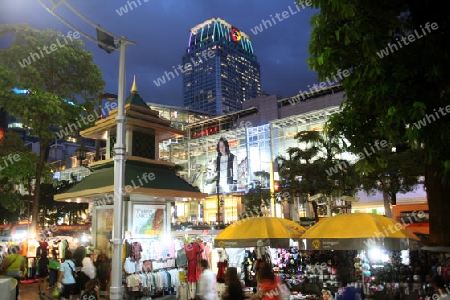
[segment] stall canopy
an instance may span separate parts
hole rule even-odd
[[[309,229],[302,237],[304,245],[309,250],[369,250],[374,248],[378,248],[388,250],[403,250],[414,249],[418,247],[420,239],[407,229],[409,223],[405,222],[397,222],[391,219],[381,215],[364,213],[355,213],[353,214],[343,214],[327,218],[320,221]]]
[[[214,246],[222,248],[235,248],[256,247],[258,241],[260,241],[259,245],[266,246],[283,248],[291,245],[292,240],[299,240],[306,229],[297,223],[287,219],[272,217],[254,217],[240,220],[230,225],[219,234],[214,241]]]

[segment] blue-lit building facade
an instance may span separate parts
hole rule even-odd
[[[190,29],[188,45],[186,52],[182,58],[182,64],[184,68],[183,79],[183,106],[188,109],[201,111],[214,115],[228,114],[242,109],[242,104],[249,99],[257,97],[261,93],[260,67],[253,49],[249,36],[220,18],[212,18]]]

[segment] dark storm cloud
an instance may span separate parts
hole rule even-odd
[[[309,71],[306,64],[310,28],[309,23],[313,11],[308,8],[303,8],[282,21],[278,21],[270,27],[255,35],[251,29],[260,25],[262,20],[267,20],[284,11],[296,11],[294,1],[288,0],[267,1],[247,0],[214,1],[208,0],[185,1],[181,0],[166,0],[162,1],[152,0],[134,0],[137,5],[131,10],[129,4],[133,1],[115,0],[67,0],[70,4],[89,19],[116,34],[125,36],[129,39],[135,41],[138,45],[127,47],[127,95],[134,74],[136,75],[140,94],[145,100],[170,105],[182,105],[182,82],[180,76],[158,87],[152,82],[179,64],[187,46],[190,28],[212,17],[220,17],[250,36],[261,67],[262,81],[262,90],[268,93],[275,93],[286,97],[291,96],[317,81],[315,72]],[[65,33],[71,30],[42,8],[36,0],[19,0],[15,1],[1,1],[0,6],[0,23],[26,23],[35,28],[51,28]],[[107,84],[106,91],[117,93],[118,52],[109,55],[86,38],[82,38],[86,44],[86,48],[93,53],[95,61],[103,71],[103,77]],[[78,18],[65,7],[57,8],[58,13],[90,35],[95,36],[95,31]],[[116,10],[128,6],[128,12],[120,16]]]

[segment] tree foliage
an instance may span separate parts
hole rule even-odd
[[[357,0],[333,1],[313,0],[313,7],[321,10],[311,19],[312,31],[309,46],[310,57],[308,63],[311,69],[317,71],[320,79],[337,74],[338,70],[349,70],[351,74],[340,81],[346,92],[346,99],[342,107],[342,113],[331,117],[331,123],[334,133],[345,137],[356,151],[361,151],[368,143],[378,139],[386,139],[393,144],[406,139],[412,147],[422,147],[425,154],[423,163],[430,217],[430,239],[432,244],[450,245],[450,219],[444,216],[450,209],[450,201],[445,200],[450,191],[450,119],[445,109],[449,103],[450,61],[447,44],[449,37],[450,3],[445,1],[431,0],[432,1],[404,0],[395,1],[383,0],[374,2]]]
[[[37,159],[37,155],[34,153],[26,150],[20,138],[13,132],[7,132],[4,137],[4,141],[0,146],[0,159],[1,168],[0,175],[2,187],[0,191],[2,202],[1,200],[0,205],[10,213],[17,211],[17,217],[24,206],[24,202],[20,193],[17,187],[22,183],[26,182],[27,178],[31,178],[34,172]],[[8,160],[8,158],[12,158],[12,160]]]
[[[36,166],[38,159],[38,155],[24,147],[24,143],[16,133],[10,131],[5,134],[3,141],[0,146],[0,182],[1,186],[0,191],[0,206],[2,207],[0,215],[0,221],[12,223],[18,221],[20,217],[25,217],[25,209],[32,200],[28,192],[32,181],[35,177]],[[22,195],[19,188],[22,185],[24,187]],[[49,176],[45,176],[45,180],[49,180]]]
[[[325,133],[314,131],[302,131],[294,135],[302,147],[295,147],[287,149],[288,158],[281,156],[277,157],[281,182],[281,194],[287,193],[290,198],[301,197],[307,206],[307,194],[311,195],[322,194],[326,197],[338,197],[344,195],[353,196],[358,185],[358,181],[354,169],[354,165],[348,161],[340,159],[338,155],[342,153],[342,142]],[[316,219],[318,221],[318,207],[317,202],[313,202],[313,207]]]
[[[255,182],[245,195],[243,197],[244,213],[251,217],[262,216],[264,216],[267,211],[270,210],[271,193],[266,184],[267,180],[270,178],[270,174],[265,171],[257,171],[252,174],[256,177],[260,177],[260,180]]]
[[[384,201],[385,215],[392,218],[391,204],[396,205],[397,194],[411,192],[419,185],[419,177],[424,174],[423,153],[422,149],[408,149],[403,151],[398,149],[394,152],[390,148],[381,150],[372,154],[375,156],[360,160],[356,165],[356,170],[361,176],[363,189],[367,192],[380,191],[383,195]]]
[[[50,142],[55,139],[55,134],[51,127],[64,127],[72,123],[76,124],[77,119],[83,111],[91,112],[96,102],[96,97],[103,88],[104,84],[100,70],[93,62],[92,54],[82,48],[84,43],[80,40],[64,38],[62,33],[51,30],[37,30],[23,24],[17,25],[6,25],[0,26],[0,37],[7,37],[12,36],[12,40],[7,49],[0,49],[0,106],[20,120],[24,126],[29,127],[33,135],[39,138],[40,145],[39,158],[36,165],[34,197],[33,206],[33,229],[37,230],[36,223],[38,216],[41,177],[43,173],[45,164],[45,154]],[[35,53],[42,54],[28,65],[22,67],[19,63]],[[40,51],[54,44],[58,45],[56,49],[48,54]],[[27,95],[13,93],[13,87],[29,91]],[[61,48],[58,44],[62,44]]]
[[[77,217],[79,212],[83,211],[88,208],[88,203],[64,202],[58,202],[54,200],[54,195],[62,193],[70,188],[76,184],[76,182],[62,181],[54,181],[54,182],[42,184],[41,187],[41,194],[39,223],[42,227],[46,223],[50,225],[56,224],[59,219],[63,218],[67,214],[72,217],[69,221],[70,225],[75,224],[79,221]]]

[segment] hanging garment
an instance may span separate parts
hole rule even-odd
[[[138,242],[133,242],[132,245],[131,253],[130,255],[131,259],[135,261],[139,261],[141,258],[141,253],[143,250],[141,244]]]
[[[196,282],[198,281],[200,276],[199,259],[201,253],[201,249],[199,244],[194,242],[192,243],[186,244],[184,248],[188,261],[187,281],[190,282]]]
[[[180,268],[184,268],[187,267],[188,261],[185,250],[183,249],[178,249],[176,253],[176,266]]]
[[[135,262],[131,260],[131,258],[127,257],[124,264],[124,271],[129,274],[135,273],[136,269],[135,266],[136,268]]]
[[[178,300],[188,300],[188,288],[187,283],[183,282],[178,286],[177,291],[177,295],[176,295]]]
[[[228,265],[228,260],[224,260],[226,261],[219,261],[217,264],[218,269],[217,278],[217,282],[222,283],[224,283],[225,277],[225,271]]]

